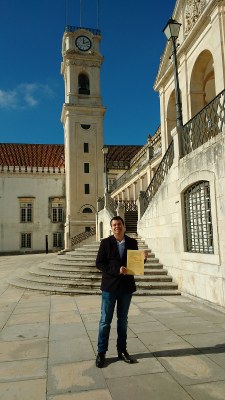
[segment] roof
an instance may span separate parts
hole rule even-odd
[[[24,144],[4,143],[0,143],[0,165],[10,167],[42,167],[64,168],[64,144]],[[137,145],[110,145],[107,146],[109,150],[107,156],[107,168],[129,168],[130,161],[143,146]]]
[[[139,145],[107,145],[108,149],[107,160],[107,167],[110,168],[115,169],[119,168],[123,169],[125,168],[129,168],[131,159],[138,153],[143,146]]]
[[[13,167],[42,167],[64,168],[64,145],[54,144],[26,144],[0,143],[0,165],[4,166]]]

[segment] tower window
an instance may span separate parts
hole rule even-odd
[[[90,194],[90,185],[89,184],[85,184],[84,187],[84,193],[86,194]]]
[[[89,163],[84,163],[84,173],[89,173]]]
[[[91,125],[87,124],[81,124],[82,129],[86,130],[90,129]]]
[[[84,143],[84,153],[89,153],[89,143]]]
[[[79,75],[78,80],[78,92],[79,94],[90,95],[89,79],[87,75],[82,73],[82,74]]]
[[[87,207],[83,209],[83,213],[92,213],[92,212],[91,208]]]

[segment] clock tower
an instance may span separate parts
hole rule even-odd
[[[99,50],[101,38],[101,34],[98,29],[80,28],[68,26],[63,36],[62,47],[62,53],[63,59],[61,67],[61,72],[64,78],[65,86],[65,102],[63,106],[61,118],[64,128],[65,154],[66,184],[66,213],[65,236],[65,248],[71,248],[71,239],[75,236],[89,230],[95,226],[96,210],[97,199],[103,195],[103,175],[104,163],[102,151],[103,145],[103,120],[106,109],[102,104],[102,100],[100,92],[100,70],[103,60]]]

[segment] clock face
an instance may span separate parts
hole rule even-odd
[[[87,51],[91,48],[92,44],[90,39],[86,36],[85,36],[81,35],[83,36],[78,36],[75,41],[75,43],[79,50],[83,51]]]

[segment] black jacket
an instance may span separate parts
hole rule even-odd
[[[112,235],[107,238],[102,240],[99,249],[96,260],[96,267],[102,271],[102,277],[101,290],[111,292],[116,290],[120,288],[125,292],[130,293],[136,291],[134,276],[130,275],[124,275],[120,274],[120,266],[126,266],[127,260],[127,249],[138,250],[138,245],[136,240],[125,235],[125,248],[124,253],[122,259],[121,259],[115,237]]]

